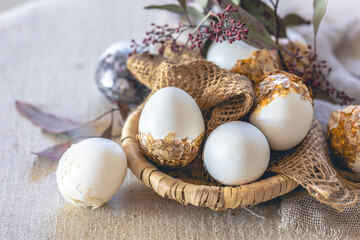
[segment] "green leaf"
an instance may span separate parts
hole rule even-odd
[[[205,15],[196,9],[192,7],[187,7],[187,11],[189,15],[200,20],[204,18],[205,16]]]
[[[178,0],[179,3],[185,14],[186,15],[187,15],[187,11],[186,0]]]
[[[310,24],[310,21],[304,19],[300,16],[296,14],[289,14],[285,16],[283,20],[287,27],[288,26],[293,26],[305,24]]]
[[[314,37],[315,39],[319,28],[319,26],[326,11],[326,7],[328,2],[328,0],[314,0],[314,10],[313,17],[314,33]]]
[[[153,5],[145,7],[145,9],[156,9],[165,10],[176,13],[181,14],[185,14],[185,13],[182,7],[178,5],[174,4],[169,4],[167,5]],[[187,13],[191,16],[198,19],[202,19],[205,17],[204,14],[203,14],[196,9],[192,7],[187,7]]]
[[[269,33],[275,36],[275,17],[274,10],[271,8],[266,4],[260,0],[242,0],[240,6],[264,24],[265,28],[267,29]],[[278,16],[276,16],[276,18],[279,30],[279,37],[286,37],[286,26],[283,20]]]
[[[208,4],[208,0],[197,0],[197,1],[201,7],[205,9],[206,8]]]
[[[248,44],[258,48],[277,49],[275,42],[271,38],[269,33],[264,26],[262,22],[257,19],[242,8],[233,4],[231,0],[224,0],[220,2],[223,9],[224,9],[230,4],[235,8],[237,8],[237,12],[229,13],[229,18],[237,21],[241,21],[245,23],[247,28],[249,28],[249,32],[247,36],[247,40],[243,40]]]

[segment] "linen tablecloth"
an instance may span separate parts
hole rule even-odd
[[[94,73],[100,53],[110,44],[121,39],[140,38],[149,27],[149,22],[157,18],[160,12],[143,10],[143,6],[153,3],[168,3],[168,1],[83,0],[40,0],[5,11],[0,14],[0,160],[0,239],[220,239],[310,239],[311,235],[286,231],[279,228],[281,217],[278,212],[280,204],[280,198],[252,207],[250,212],[245,209],[222,212],[215,212],[208,209],[185,206],[173,201],[161,198],[143,184],[129,171],[122,187],[109,203],[96,210],[79,208],[64,201],[57,188],[55,174],[57,162],[32,155],[29,151],[37,151],[66,140],[67,136],[56,137],[43,132],[20,116],[14,105],[14,100],[23,100],[39,106],[45,110],[81,121],[92,119],[109,108],[109,104],[97,89],[94,80]],[[79,130],[86,132],[101,132],[107,125],[109,119],[103,119],[90,128]]]

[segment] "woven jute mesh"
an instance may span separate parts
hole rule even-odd
[[[302,232],[306,232],[314,237],[318,237],[326,239],[359,239],[360,229],[360,205],[359,201],[354,207],[346,207],[342,208],[342,211],[338,211],[329,205],[320,202],[315,198],[303,190],[299,191],[293,191],[282,198],[280,212],[282,217],[281,222],[281,227],[287,230]],[[341,176],[352,182],[359,183],[360,181],[360,175],[339,170]]]
[[[200,156],[188,167],[176,171],[157,168],[144,157],[135,139],[138,132],[138,122],[142,106],[129,116],[124,126],[122,134],[122,144],[128,158],[129,166],[133,173],[148,186],[162,196],[179,201],[184,204],[191,204],[197,206],[205,206],[215,210],[251,206],[271,199],[293,190],[299,183],[313,196],[318,200],[339,209],[355,205],[358,199],[356,188],[337,173],[329,160],[325,146],[325,139],[322,133],[320,125],[315,119],[307,136],[299,146],[285,152],[272,152],[272,158],[267,173],[257,182],[236,187],[226,187],[214,182],[204,169],[202,165]],[[253,105],[254,94],[251,81],[246,77],[220,68],[204,59],[199,55],[193,52],[185,50],[183,54],[179,55],[166,52],[164,57],[142,54],[135,54],[128,59],[127,67],[140,81],[152,89],[152,94],[159,89],[170,86],[181,88],[190,94],[197,102],[203,114],[206,124],[208,134],[218,126],[229,121],[244,119]]]
[[[281,214],[281,227],[286,230],[298,232],[303,235],[306,232],[313,237],[319,237],[325,239],[359,239],[360,231],[360,202],[358,201],[356,205],[352,207],[343,207],[341,212],[331,206],[318,201],[317,199],[304,190],[296,190],[282,197],[282,199],[279,213]],[[344,108],[338,105],[333,105],[327,102],[319,100],[315,100],[315,115],[322,125],[322,129],[323,134],[326,133],[327,126],[330,112]],[[360,174],[352,173],[346,170],[336,169],[339,174],[347,181],[346,184],[349,184],[356,188],[359,195],[360,181]],[[336,156],[331,155],[332,162],[337,162]]]
[[[170,56],[166,60],[159,56],[155,56],[144,54],[131,56],[128,60],[127,66],[134,76],[153,90],[150,96],[159,89],[170,86],[181,88],[192,96],[198,104],[204,116],[207,127],[207,134],[223,123],[241,118],[249,111],[253,104],[254,94],[253,88],[250,80],[244,76],[231,73],[205,60],[199,55],[194,55],[194,51],[187,51],[180,55]]]
[[[358,192],[356,186],[342,177],[335,169],[330,160],[327,152],[326,141],[321,129],[321,125],[315,120],[313,120],[312,129],[308,134],[305,141],[304,141],[297,147],[288,151],[272,152],[273,161],[269,168],[270,171],[285,174],[300,184],[314,197],[319,201],[329,205],[340,210],[344,207],[353,206],[358,202]]]

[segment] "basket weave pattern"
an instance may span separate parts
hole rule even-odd
[[[133,112],[128,118],[124,126],[122,136],[122,145],[128,158],[129,167],[139,180],[140,179],[147,186],[151,188],[161,196],[167,198],[175,200],[185,205],[190,204],[196,206],[208,207],[214,210],[221,210],[232,209],[240,207],[249,207],[282,195],[294,189],[299,184],[282,174],[274,176],[249,184],[233,187],[213,186],[193,184],[171,176],[161,171],[147,160],[142,153],[138,144],[135,139],[137,132],[141,108]],[[197,179],[193,179],[195,183]]]
[[[292,190],[300,183],[309,193],[322,202],[339,209],[343,207],[352,206],[358,201],[358,195],[355,188],[340,177],[332,165],[327,154],[325,140],[318,122],[314,120],[307,136],[300,145],[290,150],[282,152],[272,152],[272,158],[268,171],[278,174],[260,180],[254,183],[233,187],[222,186],[214,182],[204,169],[199,158],[194,161],[195,170],[184,169],[174,172],[161,171],[144,157],[136,140],[136,136],[138,132],[138,122],[142,106],[129,116],[124,125],[122,135],[122,145],[128,158],[129,167],[138,178],[160,195],[167,198],[173,199],[186,205],[203,206],[216,210],[223,210],[251,206],[282,195]],[[220,68],[204,59],[199,55],[186,50],[182,55],[175,55],[168,52],[164,57],[141,54],[136,54],[129,58],[127,64],[128,69],[143,83],[153,90],[150,96],[160,88],[171,86],[181,88],[190,94],[198,104],[203,114],[206,123],[207,135],[218,126],[226,122],[246,118],[248,113],[253,106],[254,94],[251,81],[245,77]]]

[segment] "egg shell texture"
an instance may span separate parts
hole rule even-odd
[[[313,97],[312,93],[306,86],[302,81],[302,79],[293,74],[288,73],[283,71],[279,71],[275,74],[266,76],[256,85],[255,90],[256,103],[255,111],[259,111],[273,100],[279,97],[284,97],[291,92],[300,94],[302,100],[309,101],[313,106]]]
[[[236,41],[231,44],[227,41],[220,42],[213,42],[210,46],[207,53],[207,60],[217,65],[222,68],[229,70],[235,65],[238,59],[246,59],[250,57],[251,53],[258,49],[253,47],[242,41]]]
[[[218,181],[225,185],[239,185],[249,183],[254,181],[261,177],[265,171],[269,163],[270,155],[269,145],[264,135],[254,126],[248,123],[239,121],[233,121],[221,125],[212,132],[205,143],[203,157],[204,165],[211,176]]]
[[[205,136],[205,123],[200,109],[194,99],[187,93],[180,88],[170,87],[160,89],[149,98],[144,107],[140,116],[139,123],[139,131],[137,135],[137,140],[144,154],[153,162],[159,165],[172,168],[184,167],[194,160],[199,153],[201,145]]]
[[[250,122],[261,130],[266,137],[272,149],[277,150],[287,150],[297,145],[303,140],[310,129],[313,115],[313,99],[311,93],[299,77],[282,71],[272,75],[267,76],[255,87],[256,101],[255,108],[250,117]]]
[[[286,150],[296,146],[298,144],[305,138],[311,126],[313,113],[313,107],[310,102],[302,100],[300,95],[295,93],[290,93],[284,97],[280,97],[276,98],[260,111],[254,111],[250,117],[250,122],[259,128],[266,137],[272,149],[277,150]]]
[[[115,194],[122,184],[126,175],[127,167],[127,162],[125,154],[120,145],[110,140],[102,138],[90,138],[73,145],[64,153],[59,162],[58,168],[56,173],[58,186],[60,191],[66,200],[84,207],[91,207],[96,208],[102,205],[110,199]]]
[[[155,139],[149,134],[145,134],[140,131],[136,137],[143,152],[149,159],[157,164],[173,168],[183,167],[187,165],[193,161],[199,153],[200,147],[205,137],[205,133],[200,134],[197,138],[192,140],[188,138],[180,140],[175,140],[175,134],[173,133],[168,134],[164,139]]]
[[[195,139],[206,130],[203,117],[199,107],[193,98],[187,93],[181,89],[173,87],[167,87],[159,90],[150,97],[146,103],[142,111],[139,122],[139,132],[150,134],[155,139],[163,139],[171,133],[175,134],[174,138],[179,140],[188,138],[191,139]]]

